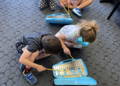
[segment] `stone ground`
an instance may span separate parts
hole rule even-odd
[[[41,31],[48,32],[53,32],[54,34],[62,27],[60,26],[50,25],[46,23],[44,19],[47,14],[52,13],[50,10],[40,11],[38,7],[39,5],[39,0],[0,0],[0,86],[29,86],[29,84],[24,80],[19,71],[18,66],[18,59],[16,59],[17,56],[15,48],[15,43],[22,35],[33,32],[37,32]],[[82,57],[84,61],[87,65],[90,75],[91,76],[95,78],[98,82],[98,86],[120,86],[120,34],[120,15],[119,8],[111,18],[110,20],[106,20],[106,18],[114,6],[108,3],[99,3],[99,0],[95,0],[95,2],[90,6],[83,11],[83,17],[79,19],[95,19],[98,23],[100,26],[100,30],[98,34],[97,41],[89,46],[89,47],[85,48],[80,51],[73,51],[73,56],[76,57]],[[45,72],[36,74],[39,80],[39,83],[35,86],[53,86],[53,78],[52,73],[51,71],[47,71]],[[49,58],[42,60],[43,65],[50,67],[54,64],[61,60],[59,59],[61,58],[57,57],[54,56]],[[72,15],[76,20],[77,23],[78,19],[76,16]]]

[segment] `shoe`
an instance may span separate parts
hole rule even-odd
[[[78,8],[73,8],[72,10],[74,14],[75,14],[80,17],[82,16],[81,10]]]
[[[21,42],[17,42],[15,45],[16,49],[18,54],[22,54],[23,53],[22,48],[26,46],[26,45]]]
[[[19,64],[20,73],[21,71],[22,73],[25,69],[25,65],[21,64]]]
[[[27,82],[31,85],[35,85],[38,81],[36,77],[30,72],[25,73],[25,71],[23,71],[23,75]]]

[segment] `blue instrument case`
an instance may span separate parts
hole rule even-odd
[[[73,19],[67,14],[63,13],[53,13],[55,14],[51,14],[47,15],[45,19],[47,23],[56,24],[69,24],[73,23]]]
[[[54,71],[53,72],[54,78],[55,76],[54,83],[56,85],[97,85],[97,81],[93,78],[88,76],[88,72],[87,68],[82,59],[67,59],[69,60],[65,60],[58,63],[54,65],[53,66]]]

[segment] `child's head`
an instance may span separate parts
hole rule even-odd
[[[96,37],[98,29],[98,24],[97,26],[96,21],[92,20],[93,21],[82,20],[81,23],[77,24],[80,25],[81,29],[80,30],[80,35],[83,39],[84,41],[92,43],[93,42],[96,40]]]
[[[46,53],[53,54],[58,54],[61,50],[62,52],[62,47],[59,39],[53,35],[46,35],[44,36],[43,36],[41,41],[44,49],[45,49]]]

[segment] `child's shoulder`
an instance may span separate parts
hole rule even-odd
[[[62,29],[79,29],[81,27],[77,25],[66,25],[61,28]]]
[[[75,25],[66,25],[61,28],[72,28],[77,26]]]

